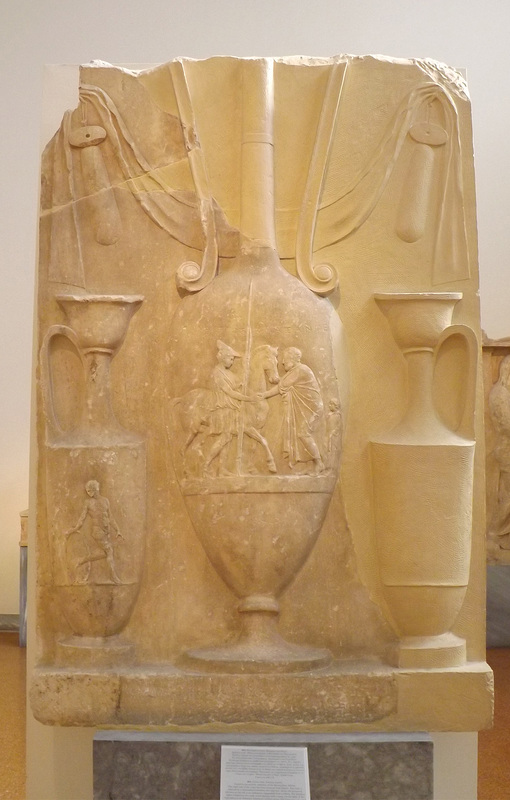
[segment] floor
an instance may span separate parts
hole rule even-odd
[[[25,664],[25,649],[18,646],[18,632],[2,632],[0,634],[0,799],[5,800],[22,800],[25,796],[25,681],[26,677]]]
[[[487,661],[494,671],[495,691],[495,711],[494,726],[491,730],[479,732],[479,759],[478,800],[510,800],[510,648],[492,648],[487,651]]]
[[[18,635],[14,632],[0,632],[0,800],[23,800],[25,796],[25,649],[18,646]],[[494,648],[487,651],[487,661],[494,670],[496,695],[495,712],[495,725],[492,730],[479,732],[479,771],[478,800],[510,800],[510,648]]]

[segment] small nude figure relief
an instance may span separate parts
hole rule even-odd
[[[112,537],[124,539],[111,512],[109,500],[100,494],[100,486],[97,480],[89,480],[85,485],[85,490],[88,497],[84,504],[83,509],[76,525],[64,533],[67,539],[82,530],[86,520],[90,520],[90,535],[82,541],[81,548],[68,547],[68,560],[71,570],[75,577],[72,583],[84,583],[91,582],[90,577],[91,567],[94,562],[106,562],[110,582],[117,584],[123,583],[117,573],[114,560]],[[77,554],[81,549],[81,555]]]
[[[325,466],[313,433],[316,429],[323,415],[323,403],[318,382],[311,368],[301,362],[302,352],[296,347],[287,347],[283,353],[282,362],[285,373],[281,378],[278,385],[261,394],[261,398],[269,398],[281,394],[283,401],[283,455],[288,461],[289,466],[292,470],[300,463],[312,463],[311,469],[307,470],[310,474],[317,475],[324,471]]]
[[[206,477],[251,474],[253,469],[243,463],[243,437],[247,436],[261,445],[265,452],[267,468],[271,473],[277,472],[274,458],[266,439],[261,432],[267,419],[268,403],[260,397],[260,393],[266,390],[267,382],[273,384],[278,382],[277,359],[277,349],[268,345],[261,345],[254,348],[245,359],[230,346],[218,339],[217,344],[217,363],[211,374],[212,389],[194,389],[174,402],[178,407],[182,427],[187,434],[182,453],[185,459],[185,474],[187,478],[195,472]],[[237,444],[235,463],[236,474],[229,467],[230,445],[235,437]],[[244,362],[244,377],[232,369],[237,358]]]

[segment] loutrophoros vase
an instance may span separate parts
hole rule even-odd
[[[326,462],[326,410],[331,400],[339,408],[337,377],[334,362],[334,341],[340,325],[329,301],[318,297],[283,268],[277,252],[274,219],[272,62],[257,59],[243,62],[242,171],[240,250],[233,263],[200,291],[183,299],[172,321],[169,349],[170,382],[173,387],[174,465],[189,516],[212,566],[238,599],[240,629],[235,641],[215,642],[211,631],[210,642],[183,653],[182,664],[196,670],[239,672],[302,671],[326,664],[330,658],[329,651],[302,641],[286,641],[278,631],[279,599],[304,565],[320,533],[338,475],[338,452]]]
[[[53,555],[53,584],[59,607],[71,633],[62,637],[57,646],[57,660],[63,663],[83,662],[89,652],[91,663],[114,663],[121,651],[124,658],[132,654],[132,645],[119,635],[129,620],[138,594],[145,547],[146,448],[143,437],[121,427],[113,411],[110,381],[110,365],[123,343],[132,317],[142,304],[143,297],[118,295],[58,295],[56,299],[64,311],[69,325],[53,325],[45,336],[41,353],[42,375],[47,423],[46,443],[49,475],[59,475],[58,481],[48,479],[47,496]],[[70,342],[83,369],[81,408],[77,410],[74,424],[65,428],[59,419],[55,395],[59,390],[59,381],[66,381],[65,373],[54,366],[60,336]]]
[[[187,653],[186,664],[201,668],[240,671],[302,670],[319,666],[330,658],[325,650],[285,642],[278,632],[279,597],[297,575],[309,555],[319,535],[337,479],[338,462],[330,471],[324,466],[325,409],[330,401],[339,399],[332,354],[331,307],[284,271],[275,252],[268,248],[246,249],[230,272],[218,277],[198,295],[184,299],[175,317],[170,342],[170,363],[177,399],[174,416],[175,436],[174,463],[184,500],[196,532],[214,568],[238,598],[243,632],[236,643]],[[301,442],[296,445],[303,450],[294,464],[285,449],[285,425],[289,423],[288,402],[280,392],[272,398],[239,403],[236,410],[215,407],[227,403],[213,386],[219,341],[241,354],[227,371],[242,388],[244,370],[249,362],[246,395],[276,387],[282,358],[287,348],[299,348],[306,375],[312,373],[320,389],[314,400],[317,418],[309,426],[323,463],[316,463]],[[223,432],[229,440],[215,457]]]
[[[434,373],[438,349],[448,339],[454,306],[463,296],[455,292],[377,295],[375,300],[389,322],[391,331],[407,362],[408,382],[408,406],[403,419],[393,430],[371,442],[377,546],[384,597],[399,639],[398,666],[414,668],[446,667],[464,664],[466,658],[465,641],[450,631],[463,603],[469,578],[472,518],[474,441],[468,430],[451,430],[440,418],[433,399]],[[458,335],[460,326],[452,326],[451,335]],[[475,382],[471,380],[466,392],[471,392]]]

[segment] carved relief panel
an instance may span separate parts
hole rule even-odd
[[[486,483],[487,517],[487,559],[489,563],[510,563],[510,467],[509,454],[510,438],[509,414],[510,408],[508,382],[510,366],[510,343],[509,339],[491,340],[484,336],[483,353],[485,400]]]
[[[473,729],[490,721],[489,670],[484,663],[483,552],[482,476],[476,443],[482,429],[474,205],[469,104],[461,76],[436,62],[340,57],[332,59],[243,59],[178,60],[138,74],[100,63],[82,68],[79,108],[68,112],[44,154],[40,249],[38,413],[38,599],[39,653],[31,693],[34,712],[44,723],[107,724],[293,729]],[[467,711],[439,698],[454,697],[461,683],[474,700]]]

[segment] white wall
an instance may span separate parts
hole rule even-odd
[[[17,612],[19,510],[27,506],[28,434],[33,282],[35,258],[40,114],[43,64],[75,64],[97,58],[115,63],[158,63],[179,55],[202,57],[217,54],[244,55],[378,53],[404,57],[427,56],[467,69],[474,109],[482,284],[483,325],[492,338],[510,334],[510,293],[507,289],[506,261],[510,252],[510,226],[507,221],[510,208],[510,90],[507,82],[506,53],[510,16],[508,0],[429,0],[425,3],[394,0],[319,0],[301,3],[297,0],[115,0],[0,0],[0,95],[2,102],[0,221],[0,411],[0,614]]]

